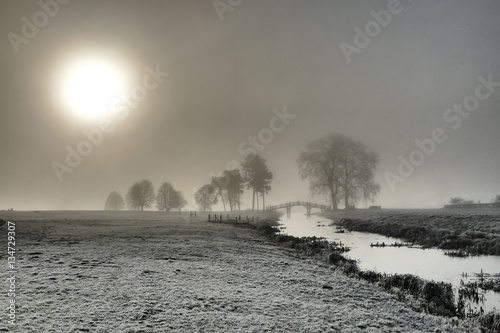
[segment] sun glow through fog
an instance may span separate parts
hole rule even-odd
[[[58,82],[58,89],[64,110],[70,111],[80,118],[87,119],[96,119],[105,116],[111,109],[113,102],[120,98],[121,95],[125,93],[127,82],[126,73],[118,64],[108,57],[100,56],[86,56],[68,62],[61,71]]]

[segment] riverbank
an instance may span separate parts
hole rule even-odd
[[[8,212],[0,217],[15,222],[18,272],[16,303],[17,324],[14,332],[195,332],[452,332],[473,332],[477,329],[454,326],[452,319],[438,317],[415,311],[411,306],[367,282],[348,277],[331,266],[298,254],[296,250],[278,246],[256,230],[236,224],[206,222],[208,216],[189,217],[189,214],[154,212]],[[2,227],[1,247],[6,248],[8,230]],[[1,320],[0,331],[8,331],[6,320]],[[6,253],[1,253],[0,260],[6,264]],[[3,309],[7,299],[2,292]]]
[[[420,210],[362,210],[338,211],[324,214],[324,216],[332,219],[335,223],[353,231],[369,232],[402,239],[425,247],[433,247],[448,250],[452,253],[475,255],[500,255],[500,209],[494,208],[489,209],[450,209]]]

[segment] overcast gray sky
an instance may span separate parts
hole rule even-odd
[[[375,180],[382,186],[377,203],[385,207],[441,207],[452,195],[488,202],[500,192],[500,86],[479,87],[479,77],[500,83],[500,1],[409,1],[342,1],[250,0],[236,1],[220,0],[219,14],[212,1],[72,1],[57,8],[51,3],[52,16],[36,13],[44,9],[35,1],[0,1],[0,62],[2,69],[0,96],[0,209],[101,209],[108,194],[114,189],[123,195],[134,181],[150,179],[156,188],[165,180],[181,190],[192,206],[194,191],[210,180],[211,172],[223,171],[230,160],[243,160],[238,147],[267,127],[278,111],[296,115],[259,153],[267,160],[274,179],[267,203],[275,204],[290,200],[310,199],[307,183],[299,180],[295,160],[308,142],[336,133],[345,134],[365,144],[380,156]],[[97,128],[97,122],[78,120],[60,102],[61,86],[54,80],[66,60],[87,53],[111,55],[128,69],[129,88],[142,83],[148,67],[168,72],[168,76],[116,125],[80,164],[59,180],[53,169],[53,162],[65,163],[67,145],[74,148],[85,138],[81,131]],[[407,159],[418,148],[414,141],[428,139],[435,128],[440,128],[446,137],[413,173],[391,187],[386,179],[388,172],[398,176],[399,155]],[[467,99],[477,110],[462,116],[445,112]],[[41,25],[22,43],[13,42],[12,33],[22,38],[26,20]],[[389,5],[396,12],[381,26],[370,12],[386,11]],[[355,26],[363,30],[371,29],[368,45],[359,45]],[[347,59],[340,45],[357,46],[361,46]],[[482,99],[476,107],[473,102],[478,89]],[[244,206],[251,204],[251,198],[246,196]]]

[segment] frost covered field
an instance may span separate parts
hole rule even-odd
[[[472,332],[476,330],[454,327],[451,320],[416,312],[393,296],[365,282],[349,278],[318,262],[300,258],[292,251],[272,244],[254,230],[226,224],[207,223],[205,215],[192,218],[177,213],[147,212],[3,212],[1,218],[16,222],[16,255],[18,263],[17,300],[17,326],[8,326],[6,311],[1,314],[0,332],[272,332]],[[4,225],[2,229],[1,248],[6,249],[7,231]],[[6,292],[1,291],[2,309],[6,308]],[[5,249],[1,254],[2,266],[6,261]]]

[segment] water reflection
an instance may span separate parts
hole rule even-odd
[[[414,274],[428,280],[448,282],[456,286],[460,286],[460,280],[469,281],[462,275],[466,273],[469,279],[482,270],[486,273],[494,274],[499,273],[500,263],[500,256],[480,256],[465,258],[451,257],[444,255],[444,251],[435,249],[426,249],[402,247],[371,247],[370,244],[381,243],[390,244],[403,242],[402,240],[369,233],[353,232],[339,233],[335,226],[330,225],[332,221],[315,216],[307,217],[301,212],[293,211],[291,217],[283,217],[281,222],[284,228],[283,232],[297,237],[310,236],[323,237],[330,241],[341,242],[352,249],[344,255],[359,261],[359,266],[365,270],[372,270],[383,273]],[[486,292],[485,312],[495,308],[500,309],[500,294],[492,292]]]

